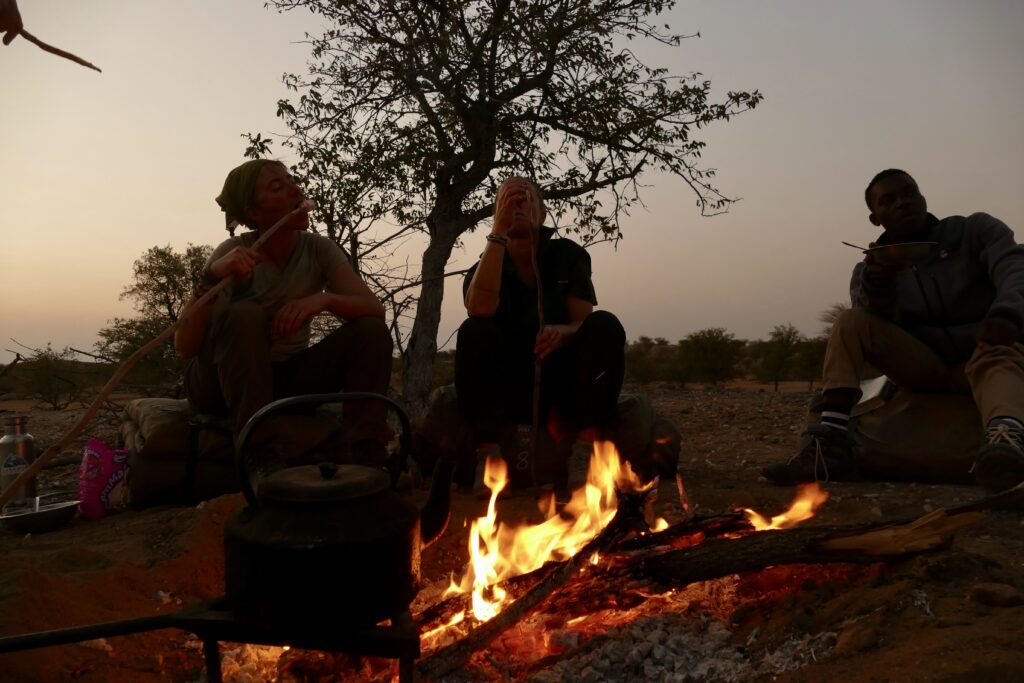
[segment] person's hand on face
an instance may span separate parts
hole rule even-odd
[[[544,359],[564,344],[566,339],[566,335],[562,330],[555,326],[547,326],[539,332],[535,344],[534,354],[541,359]]]
[[[2,40],[4,45],[9,45],[17,36],[23,28],[22,19],[15,0],[0,0],[0,32],[5,34]]]
[[[506,184],[500,188],[495,204],[492,234],[503,236],[507,236],[511,228],[514,217],[514,210],[516,199],[516,191]]]
[[[272,326],[274,336],[281,339],[287,339],[297,332],[307,320],[324,310],[322,294],[314,294],[307,297],[289,302],[276,312]]]
[[[540,206],[540,200],[532,186],[528,181],[518,178],[514,178],[505,182],[499,190],[495,205],[492,233],[497,235],[513,237],[524,235],[540,226],[545,215]]]
[[[263,261],[264,257],[260,252],[247,247],[238,246],[233,249],[210,265],[210,273],[219,279],[231,276],[237,278],[245,278],[250,274],[255,265]]]

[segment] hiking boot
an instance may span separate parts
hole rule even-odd
[[[850,440],[846,431],[819,424],[809,426],[802,436],[808,437],[807,441],[795,456],[785,463],[770,465],[762,470],[762,474],[772,483],[778,485],[793,485],[803,483],[831,481],[855,481],[860,479],[859,469],[854,459]]]
[[[1002,422],[998,422],[989,426],[986,431],[984,442],[977,455],[971,471],[978,483],[990,492],[996,493],[1009,489],[1024,481],[1024,430]]]

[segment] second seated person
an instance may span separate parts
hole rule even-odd
[[[607,430],[615,415],[624,374],[625,331],[616,317],[607,311],[594,311],[597,301],[591,277],[591,257],[581,246],[568,239],[555,237],[555,230],[544,226],[546,211],[540,189],[532,181],[514,176],[500,185],[495,202],[493,225],[478,263],[469,270],[464,281],[464,300],[469,317],[458,330],[455,365],[455,382],[460,414],[471,426],[477,461],[476,493],[483,494],[483,467],[487,458],[502,458],[500,434],[506,425],[532,423],[535,359],[541,359],[540,427],[552,430],[555,441],[572,447],[559,449],[565,474],[546,484],[578,486],[584,482],[593,440],[609,438]],[[539,326],[538,281],[543,295],[543,330]],[[537,251],[534,269],[533,244]]]
[[[347,391],[387,392],[390,377],[392,341],[384,320],[384,307],[354,271],[342,249],[327,237],[308,232],[309,218],[305,212],[297,213],[256,251],[251,246],[261,235],[305,200],[304,194],[282,162],[261,159],[246,162],[229,172],[217,201],[225,213],[231,237],[216,248],[204,268],[202,280],[189,305],[224,278],[233,278],[223,291],[177,330],[174,340],[176,352],[187,360],[184,385],[190,405],[199,412],[230,417],[236,436],[255,412],[273,400],[302,394]],[[380,401],[353,401],[345,406],[349,461],[374,466],[384,465],[387,405]],[[310,320],[325,311],[345,321],[343,325],[310,347]],[[240,223],[252,230],[235,237],[233,228]]]

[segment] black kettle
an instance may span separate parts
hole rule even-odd
[[[240,434],[235,452],[241,484],[248,505],[227,520],[224,537],[226,597],[230,611],[239,620],[263,623],[298,622],[312,627],[353,628],[372,625],[405,612],[420,588],[420,551],[444,533],[450,513],[452,463],[438,463],[429,496],[422,510],[393,489],[409,457],[411,429],[408,417],[398,405],[383,395],[361,392],[295,396],[275,401],[254,414]],[[400,447],[387,468],[329,463],[282,468],[260,478],[254,485],[244,450],[254,427],[269,414],[296,405],[319,405],[354,400],[377,400],[387,402],[401,421]]]

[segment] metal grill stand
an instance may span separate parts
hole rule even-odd
[[[81,642],[100,638],[173,628],[193,633],[202,640],[208,683],[222,683],[219,645],[220,641],[289,647],[397,659],[399,663],[399,682],[410,683],[414,680],[414,664],[420,653],[419,634],[411,615],[407,610],[392,618],[390,625],[375,625],[363,628],[342,630],[323,623],[299,624],[266,624],[240,621],[231,616],[224,598],[189,607],[175,613],[0,638],[0,653],[12,652]]]

